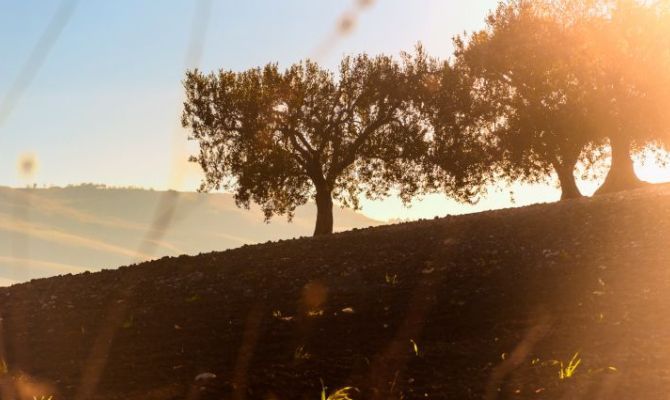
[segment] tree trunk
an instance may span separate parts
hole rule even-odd
[[[316,224],[314,234],[316,236],[332,234],[333,230],[333,204],[331,190],[324,186],[322,187],[317,187],[316,197],[317,213]]]
[[[615,137],[610,138],[611,154],[611,166],[604,182],[601,186],[595,193],[595,195],[609,193],[637,188],[642,186],[643,182],[639,180],[634,171],[633,165],[633,161],[630,154],[631,141],[626,138],[620,138]]]
[[[564,149],[560,153],[560,157],[555,157],[552,164],[558,177],[561,191],[561,196],[560,200],[573,199],[583,197],[576,184],[574,173],[575,166],[578,162],[581,149],[577,148],[578,149]]]
[[[576,181],[574,175],[574,164],[570,162],[565,162],[562,164],[555,164],[554,168],[558,176],[561,190],[561,200],[571,199],[583,197],[577,186]]]

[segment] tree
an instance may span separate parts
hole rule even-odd
[[[651,143],[663,146],[670,138],[670,115],[667,111],[670,107],[670,16],[669,3],[665,1],[642,2],[634,0],[601,1],[608,9],[607,15],[594,25],[590,35],[589,50],[595,62],[594,81],[600,103],[596,117],[599,121],[602,135],[608,137],[611,148],[611,167],[602,186],[598,189],[597,193],[606,193],[638,187],[643,184],[635,175],[631,153],[639,151]]]
[[[427,152],[426,129],[412,99],[422,73],[419,62],[404,53],[401,63],[388,56],[369,57],[365,54],[342,59],[338,77],[310,61],[300,62],[281,72],[275,63],[241,72],[223,71],[206,75],[197,70],[187,72],[184,84],[186,96],[181,124],[191,130],[190,138],[199,142],[200,152],[191,159],[200,165],[205,175],[200,190],[208,190],[225,188],[234,190],[237,205],[248,207],[252,201],[261,205],[267,221],[274,215],[287,215],[290,221],[296,207],[313,198],[318,206],[314,235],[330,234],[333,229],[333,199],[345,206],[359,208],[359,195],[376,198],[386,195],[396,186],[405,200],[420,189],[422,169],[417,161]],[[417,57],[424,57],[420,51]]]
[[[459,201],[467,203],[475,203],[480,195],[485,193],[487,185],[493,180],[494,176],[489,171],[491,148],[490,143],[481,123],[485,111],[481,106],[485,103],[475,101],[473,90],[474,82],[469,72],[461,63],[428,59],[423,67],[425,79],[417,92],[422,113],[431,129],[430,146],[423,160],[427,182],[425,190],[440,191]]]
[[[634,0],[541,0],[537,1],[511,0],[502,4],[488,17],[486,29],[456,41],[457,56],[473,76],[478,100],[489,106],[485,129],[494,132],[495,142],[491,149],[497,172],[509,180],[536,182],[546,179],[553,170],[559,178],[563,199],[580,195],[574,180],[575,163],[592,164],[602,160],[604,153],[598,150],[608,143],[611,150],[611,167],[598,194],[641,186],[634,172],[631,152],[639,151],[649,144],[663,145],[669,140],[670,114],[666,112],[670,103],[670,8],[667,1],[645,2]]]
[[[457,61],[470,77],[474,93],[474,101],[480,104],[476,112],[480,135],[484,133],[489,144],[490,173],[500,176],[509,181],[542,182],[555,172],[558,177],[563,199],[581,196],[575,182],[574,171],[577,162],[594,163],[599,152],[588,151],[601,146],[602,139],[594,125],[595,121],[592,114],[595,98],[589,73],[590,56],[586,51],[585,30],[594,15],[576,12],[585,4],[580,1],[530,1],[516,0],[500,4],[496,11],[489,16],[486,28],[467,37],[455,39]]]

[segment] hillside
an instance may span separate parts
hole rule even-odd
[[[165,192],[135,189],[117,189],[88,185],[74,187],[41,189],[16,189],[0,187],[0,285],[35,278],[107,268],[131,263],[137,260],[221,250],[242,245],[312,235],[316,209],[312,203],[298,209],[293,223],[288,223],[283,217],[274,218],[270,224],[263,223],[263,215],[257,207],[247,210],[237,208],[230,194],[212,194]],[[174,215],[165,235],[154,240],[151,252],[146,251],[141,246],[162,204],[168,198],[175,203]],[[335,212],[336,230],[343,230],[379,224],[360,214],[338,208]]]
[[[319,399],[322,380],[330,391],[352,385],[353,399],[666,399],[670,390],[670,276],[667,232],[670,227],[670,186],[660,186],[620,194],[339,233],[331,237],[284,241],[189,257],[166,258],[118,270],[42,279],[0,290],[2,353],[10,372],[3,377],[5,393],[15,384],[31,395],[52,394],[57,399]]]

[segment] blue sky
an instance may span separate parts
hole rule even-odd
[[[244,0],[211,0],[206,34],[199,63],[186,57],[198,2],[194,0],[80,0],[69,20],[32,82],[0,128],[0,185],[22,186],[28,183],[63,185],[84,182],[195,190],[199,181],[199,170],[184,161],[196,144],[186,142],[187,133],[179,127],[182,92],[181,81],[185,68],[198,66],[205,71],[219,68],[239,70],[271,62],[285,66],[304,58],[311,57],[334,69],[342,55],[360,52],[396,54],[402,50],[410,50],[420,40],[434,56],[448,58],[454,34],[481,28],[487,13],[497,2],[493,0],[378,0],[365,7],[355,0]],[[0,100],[5,95],[21,71],[45,28],[62,3],[58,0],[5,0],[0,5]],[[364,213],[376,218],[408,218],[474,210],[457,206],[440,196],[434,196],[412,210],[403,209],[397,199],[365,203]],[[18,159],[27,154],[37,159],[38,168],[31,178],[21,177],[17,170]],[[526,202],[557,199],[558,193],[554,188],[536,188]],[[349,35],[334,36],[338,22],[345,15],[355,15],[355,23]],[[506,193],[482,203],[481,208],[511,204]],[[199,18],[198,26],[207,22]]]

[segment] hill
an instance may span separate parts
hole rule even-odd
[[[255,207],[250,210],[236,208],[232,195],[150,191],[138,189],[118,189],[94,185],[84,185],[75,187],[40,189],[14,189],[0,186],[0,285],[70,272],[74,273],[127,264],[137,260],[221,250],[247,244],[311,235],[316,211],[312,204],[299,208],[293,223],[286,222],[285,218],[278,217],[269,224],[264,223],[261,211]],[[149,252],[142,244],[166,198],[175,205],[173,217],[164,236],[154,238]],[[353,211],[336,209],[336,229],[343,230],[374,225],[379,223]]]
[[[670,186],[657,186],[626,193],[340,233],[329,237],[300,239],[238,248],[223,252],[163,259],[117,270],[42,279],[0,290],[2,321],[2,356],[9,372],[3,375],[4,391],[15,385],[30,394],[52,394],[57,399],[319,399],[323,381],[329,393],[350,385],[353,399],[666,399],[670,391],[669,250],[666,233],[670,227]]]

